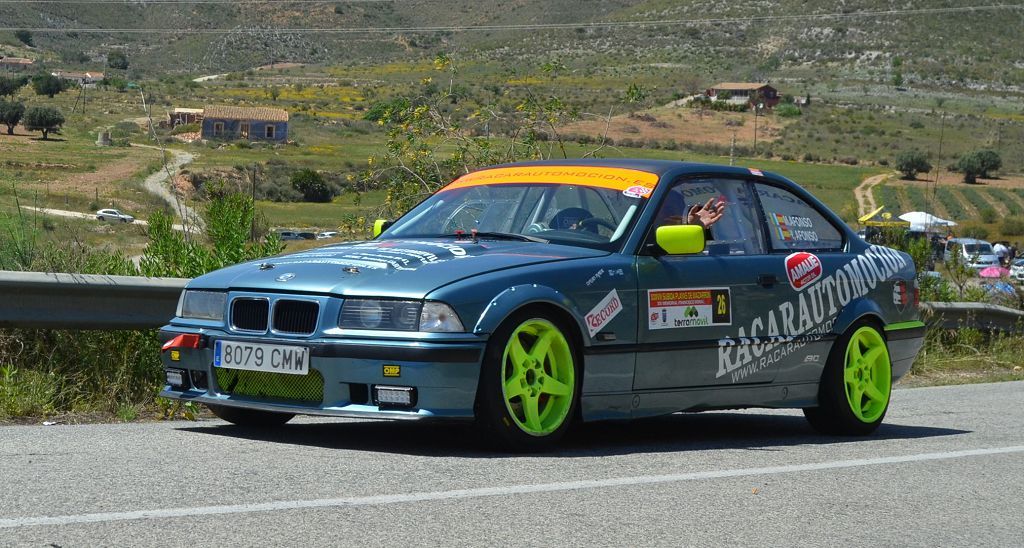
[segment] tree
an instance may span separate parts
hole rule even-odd
[[[896,71],[892,78],[892,82],[893,86],[898,88],[903,86],[904,80],[902,73],[900,71]]]
[[[124,52],[115,50],[107,53],[107,63],[109,67],[116,69],[125,70],[129,68],[129,60]]]
[[[274,101],[277,101],[281,93],[281,89],[277,86],[271,86],[267,91],[268,96]]]
[[[957,162],[956,167],[963,175],[965,183],[977,183],[977,177],[988,178],[991,172],[1001,168],[1001,159],[997,152],[985,149],[971,152],[964,154]]]
[[[32,131],[41,131],[43,136],[43,140],[47,140],[50,132],[58,133],[65,120],[60,111],[52,107],[32,107],[25,112],[24,121],[24,125],[27,130]]]
[[[298,171],[293,174],[290,179],[294,188],[303,194],[305,201],[316,202],[329,202],[333,196],[331,189],[320,174],[313,170],[307,168]]]
[[[0,97],[9,96],[13,97],[17,92],[20,89],[28,83],[28,78],[23,76],[21,77],[0,77]]]
[[[39,95],[46,95],[51,99],[57,94],[67,89],[67,85],[64,80],[51,74],[41,74],[32,78],[32,86],[35,92]]]
[[[33,41],[33,36],[31,32],[27,30],[22,29],[14,32],[14,36],[20,41],[27,46],[32,47],[34,46]]]
[[[0,123],[7,125],[7,135],[13,135],[15,126],[20,122],[25,112],[25,108],[23,104],[19,102],[7,101],[0,100]]]
[[[916,150],[901,152],[896,158],[895,163],[896,169],[902,173],[904,179],[915,180],[917,173],[925,172],[929,172],[932,168],[924,153]]]

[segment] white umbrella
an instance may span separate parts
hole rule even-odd
[[[898,217],[911,223],[910,231],[930,231],[935,228],[942,227],[950,227],[958,225],[954,222],[949,220],[942,219],[926,212],[916,211],[903,214]]]

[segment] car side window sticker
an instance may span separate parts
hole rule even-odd
[[[839,249],[842,245],[842,233],[815,208],[787,190],[756,182],[755,187],[767,223],[771,246],[774,251],[827,250]]]

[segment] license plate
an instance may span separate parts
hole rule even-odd
[[[235,341],[216,340],[214,347],[214,367],[303,375],[308,374],[309,368],[308,348],[296,346],[274,345]]]

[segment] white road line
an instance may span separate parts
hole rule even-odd
[[[528,485],[519,485],[401,494],[323,499],[282,501],[250,504],[161,509],[72,515],[0,519],[0,529],[49,525],[64,525],[150,519],[157,519],[249,513],[298,509],[342,507],[355,507],[500,496],[658,484],[712,479],[781,474],[953,459],[1024,452],[1024,445],[992,448],[837,461],[755,468],[716,470],[677,474],[625,477]]]

